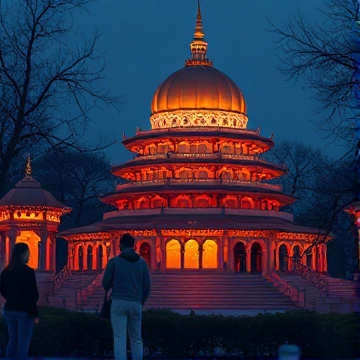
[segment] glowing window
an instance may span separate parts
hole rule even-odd
[[[217,268],[218,266],[218,247],[216,242],[212,240],[206,240],[203,245],[202,268]]]
[[[184,267],[189,269],[198,269],[199,267],[199,248],[198,243],[194,240],[190,240],[186,242],[185,246],[185,250]]]
[[[181,267],[181,246],[178,240],[170,240],[166,245],[166,268],[180,269]]]
[[[39,236],[33,231],[20,231],[20,235],[16,238],[16,243],[22,242],[27,244],[29,248],[30,252],[30,258],[28,264],[28,266],[34,269],[37,269],[39,264],[39,248],[38,244],[41,240]]]

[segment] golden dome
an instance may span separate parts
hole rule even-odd
[[[237,128],[246,128],[247,122],[245,101],[241,92],[233,80],[212,66],[212,61],[206,57],[207,47],[204,37],[200,7],[199,3],[194,38],[190,46],[191,58],[185,62],[185,67],[169,76],[157,89],[153,98],[151,106],[151,115],[150,120],[153,128],[212,126],[216,127],[221,126]]]
[[[167,111],[201,109],[208,110],[221,110],[246,114],[246,105],[242,94],[234,81],[218,70],[211,66],[185,66],[185,67],[169,76],[157,89],[152,101],[151,110],[152,114]]]

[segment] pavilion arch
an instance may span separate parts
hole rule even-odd
[[[166,205],[165,201],[161,196],[157,195],[153,197],[152,196],[151,203],[151,208],[160,208],[165,206]]]
[[[85,255],[84,246],[81,244],[77,246],[76,253],[76,270],[83,271],[84,269],[84,259]]]
[[[278,254],[279,264],[278,264],[280,272],[281,271],[285,271],[289,270],[289,264],[290,246],[289,244],[283,242],[278,244]]]
[[[29,248],[30,252],[30,256],[28,264],[28,266],[36,270],[39,266],[39,243],[41,239],[37,233],[33,230],[21,230],[16,238],[15,243],[22,242],[27,244]]]
[[[141,257],[145,260],[150,270],[151,268],[151,246],[149,242],[145,240],[145,241],[142,242],[139,248],[139,253]]]
[[[251,254],[250,258],[251,260],[250,269],[251,267],[251,272],[256,273],[261,273],[262,271],[262,256],[263,248],[260,241],[253,241],[251,245]]]
[[[199,269],[199,245],[197,241],[192,239],[190,239],[186,241],[184,249],[185,250],[184,255],[184,268],[187,269]]]
[[[221,148],[221,152],[224,154],[234,154],[235,150],[234,149],[234,143],[232,142],[226,141],[222,144]]]
[[[178,153],[190,153],[190,148],[189,144],[185,141],[183,142],[179,142],[178,147]]]
[[[218,178],[224,180],[232,180],[233,178],[233,170],[225,167],[225,168],[220,169],[218,173]]]
[[[222,201],[222,205],[228,208],[237,208],[238,206],[238,198],[235,196],[231,195],[227,195]]]
[[[260,207],[261,210],[268,210],[268,201],[266,199],[262,199],[264,200],[261,200]]]
[[[252,198],[248,197],[244,197],[242,198],[241,199],[241,209],[254,209],[254,202]]]
[[[149,199],[147,197],[143,196],[144,197],[140,197],[136,202],[136,208],[139,209],[145,209],[149,208]]]
[[[181,195],[177,196],[174,202],[174,207],[183,208],[192,208],[192,200],[189,195]]]
[[[250,171],[247,169],[243,168],[242,171],[243,176],[243,180],[248,181],[250,181]]]
[[[192,179],[193,177],[193,170],[190,168],[183,168],[181,169],[180,169],[178,173],[178,177],[181,179]]]
[[[202,258],[202,268],[207,269],[214,269],[218,268],[218,246],[216,241],[214,240],[208,239],[210,240],[205,240],[205,241],[202,246],[203,251]]]
[[[181,246],[180,241],[176,239],[171,239],[173,240],[169,240],[166,244],[166,268],[169,269],[181,269]]]
[[[208,144],[203,143],[199,143],[201,144],[198,144],[197,149],[197,153],[203,154],[201,153],[207,153],[208,151],[207,152],[208,148]]]
[[[195,207],[200,208],[204,208],[211,207],[211,198],[207,195],[200,195],[195,198]]]
[[[99,242],[96,247],[96,255],[97,261],[96,266],[97,270],[101,270],[105,268],[107,259],[106,258],[106,246],[103,244]],[[119,247],[118,248],[119,250]]]
[[[234,267],[235,272],[240,273],[246,272],[246,267],[247,269],[246,262],[246,243],[242,241],[237,241],[234,245],[233,249]]]
[[[93,255],[94,257],[93,251],[94,249],[92,244],[88,244],[86,248],[86,258],[87,270],[93,270]]]

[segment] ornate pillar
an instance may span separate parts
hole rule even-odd
[[[246,255],[246,272],[251,272],[251,247],[249,247],[249,241],[247,238],[246,243],[247,246],[245,251]]]
[[[316,271],[317,269],[317,254],[316,247],[315,245],[312,249],[312,269]]]
[[[75,252],[74,245],[73,241],[69,241],[68,244],[68,265],[70,269],[70,270],[74,270],[74,266],[75,258],[74,260]]]
[[[199,252],[199,269],[201,270],[203,267],[202,261],[203,257],[203,241],[201,240],[197,240],[198,244]]]
[[[262,274],[264,274],[268,273],[269,269],[269,254],[267,249],[265,247],[262,251],[261,260],[261,264]]]
[[[185,254],[185,245],[183,241],[181,241],[181,269],[184,269],[184,262],[185,258],[184,260]]]
[[[54,233],[53,232],[50,236],[51,240],[51,270],[55,272],[56,272],[56,238]]]
[[[48,239],[49,236],[48,231],[41,231],[39,235],[41,240],[39,244],[40,245],[39,258],[39,262],[38,266],[39,270],[44,271],[46,270],[46,251]]]
[[[326,273],[327,273],[328,269],[327,268],[327,245],[325,244],[323,244],[323,255],[324,253],[323,262],[323,272]]]
[[[155,269],[158,271],[160,271],[162,260],[163,258],[161,248],[160,246],[161,242],[161,234],[160,230],[157,229],[156,233],[155,244],[155,252],[154,250],[155,256]]]
[[[86,271],[87,269],[87,263],[88,251],[87,247],[85,243],[81,244],[83,245],[83,271]]]
[[[97,246],[96,246],[97,244],[95,240],[92,245],[92,269],[95,270],[97,269],[97,259],[98,255],[97,250]]]
[[[8,260],[10,261],[11,254],[14,246],[16,242],[17,234],[18,236],[18,231],[12,228],[8,233],[9,241],[9,258]]]
[[[276,270],[279,270],[280,268],[280,262],[279,251],[279,247],[277,243],[275,243],[275,252],[276,266]]]

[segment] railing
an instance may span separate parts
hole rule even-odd
[[[54,281],[54,287],[57,292],[63,285],[72,275],[71,271],[68,266],[66,266],[55,276]]]
[[[282,191],[282,185],[264,183],[260,182],[252,181],[237,180],[217,179],[195,179],[191,178],[179,179],[175,179],[167,178],[169,179],[145,180],[139,181],[123,184],[117,186],[117,190],[119,190],[130,187],[142,186],[151,185],[162,185],[183,184],[190,185],[188,184],[198,185],[202,184],[207,185],[236,185],[252,187]]]
[[[309,284],[318,289],[321,293],[327,297],[329,296],[329,285],[327,280],[308,266],[301,264],[299,259],[293,259],[293,268],[292,272],[299,275]]]

